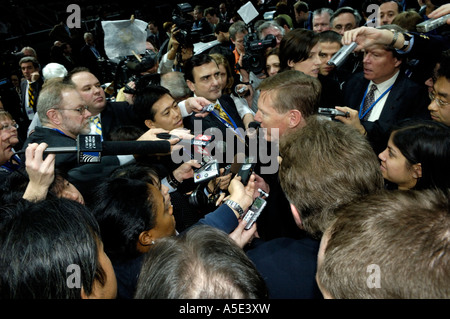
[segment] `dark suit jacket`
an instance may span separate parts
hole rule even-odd
[[[227,127],[218,119],[212,114],[210,114],[204,118],[198,118],[193,115],[189,116],[189,120],[187,124],[187,128],[191,130],[195,135],[200,134],[210,129],[218,129],[222,133],[222,137],[225,142],[227,131]],[[223,95],[218,99],[222,107],[234,121],[237,127],[245,131],[245,127],[233,101],[229,95]],[[196,131],[195,128],[201,128],[201,132]],[[227,152],[231,150],[226,150]]]
[[[27,87],[28,88],[27,82],[28,81],[24,80],[20,82],[21,90],[21,99],[22,103],[21,106],[21,110],[24,116],[27,116],[25,110],[27,106],[25,105],[26,101],[26,96],[28,93]],[[43,85],[43,81],[41,77],[36,81],[30,84],[34,91],[35,101],[35,103],[33,109],[36,114],[36,107],[38,99],[39,93],[41,90]]]
[[[320,241],[305,237],[301,239],[279,238],[262,243],[257,239],[254,240],[255,247],[248,250],[247,254],[254,264],[264,279],[269,291],[269,298],[274,299],[321,299],[322,297],[315,280],[315,276],[317,267],[317,257]]]
[[[427,107],[430,102],[426,88],[416,83],[405,76],[401,70],[399,75],[392,88],[388,96],[382,111],[378,120],[374,122],[364,121],[361,123],[367,131],[368,138],[372,145],[377,155],[385,149],[388,141],[391,129],[401,120],[409,118],[416,118],[431,119]],[[345,105],[358,111],[366,90],[370,81],[364,78],[363,72],[354,75],[345,83],[343,88]]]
[[[111,140],[110,135],[116,128],[123,126],[127,126],[132,125],[142,127],[142,123],[139,122],[132,105],[127,102],[112,102],[108,101],[105,108],[101,113],[101,119],[102,131],[103,139],[107,141]]]
[[[102,73],[99,65],[98,60],[94,53],[92,51],[89,45],[85,45],[81,48],[80,53],[80,65],[88,68],[92,74],[93,73],[102,83]],[[100,50],[96,47],[97,51],[101,54]]]

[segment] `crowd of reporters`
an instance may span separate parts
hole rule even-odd
[[[449,298],[449,232],[450,140],[450,60],[449,21],[427,32],[420,32],[416,25],[450,13],[450,5],[431,0],[420,6],[414,1],[370,1],[283,1],[256,6],[260,15],[250,23],[245,23],[231,0],[219,4],[219,10],[198,5],[177,6],[170,21],[149,20],[145,54],[124,56],[113,63],[90,31],[84,34],[85,44],[74,57],[69,40],[55,40],[48,63],[43,66],[33,48],[25,46],[10,79],[11,87],[2,94],[0,117],[1,210],[0,227],[1,264],[0,295],[4,299],[41,298],[186,298],[305,299],[344,298]],[[369,264],[379,266],[383,275],[375,284],[376,290],[366,282]],[[98,135],[99,150],[81,150],[82,140]],[[353,41],[355,46],[338,65],[328,62]],[[216,39],[215,45],[206,52],[195,52],[200,42]],[[247,227],[246,213],[260,209],[257,221]],[[410,273],[419,272],[425,277],[411,283]],[[262,162],[261,151],[269,151],[270,163]],[[370,16],[370,5],[376,5],[378,16]],[[233,154],[224,161],[214,161],[221,154]],[[257,155],[250,146],[257,142]],[[212,155],[207,145],[216,145]],[[266,172],[272,163],[277,169]],[[389,281],[397,277],[397,286]]]

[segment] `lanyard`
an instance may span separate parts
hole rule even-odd
[[[218,119],[228,128],[232,129],[233,131],[238,137],[241,141],[241,142],[245,143],[243,137],[239,131],[239,130],[235,122],[232,118],[226,111],[224,108],[222,108],[224,112],[225,112],[232,123],[233,126],[230,125],[227,121],[223,119],[217,114],[215,110],[211,111],[211,115],[212,114]]]
[[[65,136],[67,136],[65,133],[60,130],[56,128],[53,128],[51,129]]]
[[[369,89],[369,85],[367,88],[365,92],[364,97],[361,103],[359,110],[359,119],[361,119],[365,117],[367,113],[371,111],[372,109],[379,101],[381,99],[392,89],[393,85],[391,85],[388,89],[384,91],[380,97],[373,103],[370,106],[364,113],[365,114],[361,114],[362,110],[366,97],[367,93]]]

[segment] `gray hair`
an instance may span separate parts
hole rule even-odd
[[[239,33],[246,33],[248,32],[245,24],[243,21],[237,21],[230,26],[229,31],[230,38],[234,40],[236,39],[236,34]]]
[[[262,39],[262,32],[266,29],[271,28],[275,28],[279,30],[284,37],[284,30],[278,23],[273,20],[272,20],[262,23],[257,29],[257,34],[259,39]]]
[[[176,99],[184,97],[190,95],[190,90],[184,78],[184,74],[182,72],[175,71],[162,74],[161,73],[160,84],[169,90],[173,98]]]
[[[50,109],[60,107],[63,101],[62,92],[69,90],[76,90],[75,85],[63,81],[63,79],[59,77],[48,80],[43,87],[42,91],[40,92],[39,97],[36,108],[39,119],[43,125],[50,122],[47,116],[47,113]]]

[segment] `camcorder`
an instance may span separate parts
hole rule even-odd
[[[134,57],[126,62],[124,66],[124,73],[126,74],[127,80],[124,86],[124,93],[131,94],[135,94],[138,90],[143,88],[150,84],[160,84],[151,79],[155,77],[150,77],[146,75],[141,75],[146,71],[154,67],[156,63],[157,59],[156,53],[150,50],[146,50],[146,54],[141,58],[141,61],[139,61]],[[128,86],[128,82],[135,82],[135,89]],[[129,77],[127,76],[132,75]]]
[[[249,33],[245,35],[244,40],[245,54],[243,58],[242,65],[241,67],[249,72],[253,72],[255,74],[260,74],[264,69],[266,64],[265,57],[265,52],[267,48],[276,47],[276,37],[271,34],[267,35],[264,39],[258,39],[256,33]]]

